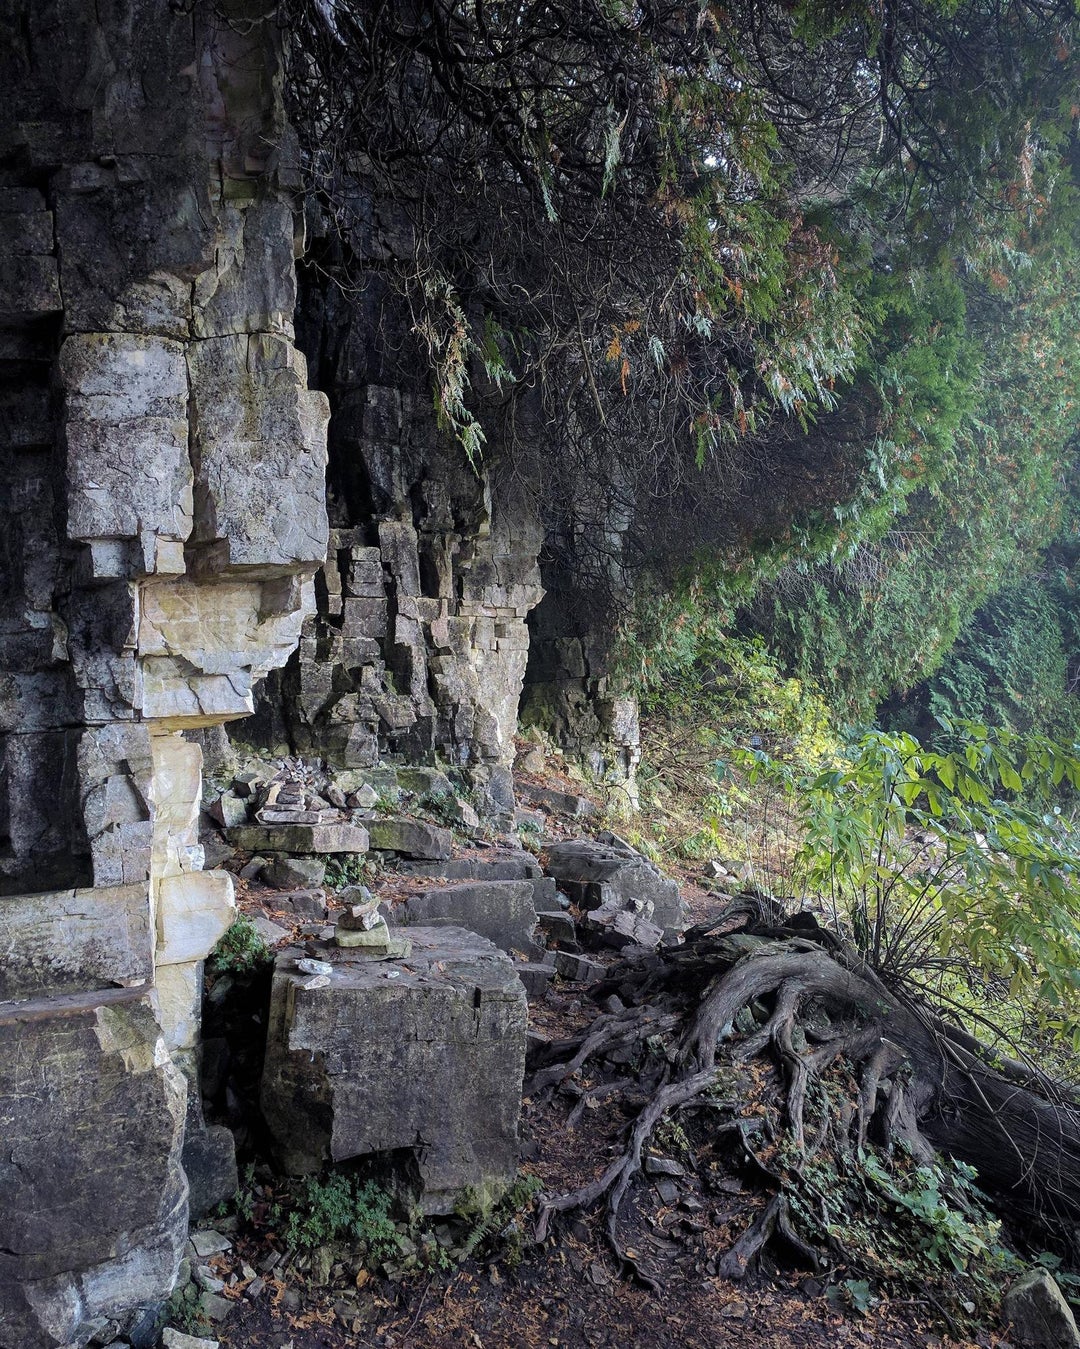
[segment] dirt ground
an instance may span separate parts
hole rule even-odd
[[[252,1221],[240,1220],[231,1234],[233,1249],[210,1262],[232,1307],[227,1317],[201,1332],[219,1340],[224,1349],[405,1349],[661,1349],[665,1346],[695,1349],[852,1349],[856,1346],[1009,1349],[1009,1341],[991,1329],[966,1340],[931,1296],[881,1301],[862,1316],[838,1308],[826,1297],[827,1283],[844,1279],[842,1269],[818,1275],[764,1258],[760,1269],[739,1284],[717,1277],[716,1263],[766,1200],[736,1180],[708,1193],[693,1176],[683,1176],[676,1188],[649,1177],[638,1186],[619,1223],[624,1246],[658,1287],[650,1291],[620,1274],[597,1222],[589,1214],[558,1225],[542,1247],[526,1242],[519,1264],[496,1253],[445,1272],[389,1278],[338,1265],[323,1284],[294,1260],[269,1218],[271,1204],[256,1204]],[[521,1127],[523,1167],[549,1195],[571,1191],[597,1174],[619,1147],[621,1122],[584,1108],[572,1122],[573,1100],[563,1097],[524,1101]],[[597,1012],[582,986],[561,984],[530,1009],[531,1029],[549,1039],[562,1038],[588,1022]],[[275,907],[273,892],[242,884],[242,908],[263,913],[299,934],[300,926]],[[706,920],[718,902],[688,873],[678,877],[694,921]],[[431,881],[387,880],[379,893],[390,900]],[[518,1221],[522,1234],[531,1235],[533,1218],[525,1212]]]

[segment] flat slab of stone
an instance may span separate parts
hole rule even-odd
[[[147,991],[117,990],[0,1007],[0,1119],[3,1123],[3,1159],[0,1178],[0,1344],[35,1349],[57,1344],[85,1344],[101,1320],[168,1298],[188,1231],[187,1185],[181,1167],[187,1092],[185,1080],[167,1055]]]
[[[0,1002],[38,995],[104,988],[121,980],[150,980],[153,975],[153,941],[146,884],[0,897]]]
[[[579,839],[552,845],[548,853],[547,871],[568,895],[584,909],[596,909],[615,896],[629,902],[635,900],[653,904],[653,919],[669,940],[681,933],[687,925],[687,915],[675,881],[663,875],[659,868],[622,841],[609,835],[606,840]]]
[[[532,882],[528,880],[506,880],[456,884],[415,894],[393,909],[393,921],[405,925],[451,924],[465,928],[486,938],[505,952],[530,951],[537,920]]]
[[[326,985],[306,990],[297,962],[306,952],[292,947],[279,954],[274,974],[261,1104],[282,1165],[291,1173],[311,1173],[330,1162],[402,1148],[415,1152],[423,1188],[420,1204],[426,1213],[449,1213],[463,1187],[498,1189],[513,1180],[518,1160],[517,1130],[524,1065],[527,1008],[524,990],[510,959],[484,938],[457,927],[411,927],[412,953],[407,961],[373,963],[354,958],[352,951],[327,944],[317,954],[335,967]]]
[[[228,831],[227,838],[238,849],[255,852],[313,853],[317,854],[366,853],[369,848],[369,834],[367,829],[356,824],[335,823],[310,825],[299,824],[266,826],[246,825]]]
[[[399,853],[410,858],[433,860],[449,859],[452,851],[452,833],[448,830],[406,817],[371,818],[367,826],[372,849]]]

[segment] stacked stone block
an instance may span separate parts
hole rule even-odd
[[[169,1295],[187,1225],[187,1184],[180,1160],[185,1136],[201,1124],[195,1081],[202,961],[234,916],[231,878],[204,868],[198,837],[202,753],[183,733],[250,713],[256,681],[287,659],[314,604],[313,573],[326,557],[325,399],[307,390],[304,360],[293,344],[294,226],[278,88],[278,32],[255,6],[218,20],[154,0],[126,0],[106,12],[70,1],[31,11],[4,0],[0,81],[10,102],[0,140],[0,638],[0,931],[6,944],[0,994],[0,1345],[82,1345],[110,1318],[124,1322]]]

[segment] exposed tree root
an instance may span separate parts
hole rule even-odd
[[[1074,1097],[1027,1064],[998,1064],[974,1039],[890,990],[834,937],[809,927],[732,932],[752,916],[747,907],[693,933],[686,944],[617,966],[596,992],[618,991],[628,1010],[599,1017],[581,1037],[547,1048],[529,1089],[558,1091],[586,1066],[599,1066],[614,1048],[623,1064],[634,1047],[645,1067],[637,1076],[575,1088],[574,1123],[588,1104],[644,1088],[646,1100],[630,1127],[624,1150],[598,1177],[571,1193],[550,1197],[541,1207],[536,1236],[543,1241],[555,1216],[604,1202],[606,1234],[618,1258],[648,1282],[617,1238],[620,1210],[658,1123],[677,1110],[739,1113],[742,1102],[729,1098],[731,1069],[757,1061],[767,1063],[775,1126],[759,1119],[753,1126],[782,1131],[788,1159],[786,1181],[750,1146],[745,1119],[719,1127],[739,1136],[776,1192],[720,1263],[719,1273],[740,1278],[770,1239],[780,1238],[812,1267],[818,1252],[796,1229],[783,1185],[822,1149],[856,1158],[871,1142],[887,1151],[899,1146],[926,1165],[939,1149],[976,1168],[982,1188],[1026,1218],[1080,1219],[1080,1116]],[[842,1099],[827,1095],[823,1085],[828,1077],[848,1083]]]

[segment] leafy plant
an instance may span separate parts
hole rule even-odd
[[[208,965],[213,973],[248,974],[261,965],[272,962],[272,953],[250,918],[243,914],[239,914],[222,937],[208,959]]]
[[[363,854],[337,854],[326,857],[325,884],[334,889],[340,889],[348,885],[363,884],[371,879],[372,863]]]
[[[364,1246],[368,1262],[376,1265],[398,1253],[398,1229],[390,1216],[393,1203],[391,1192],[373,1181],[363,1181],[335,1172],[324,1179],[306,1178],[287,1206],[278,1208],[277,1218],[284,1218],[284,1235],[289,1244],[303,1250],[313,1250],[336,1240],[348,1240]]]
[[[863,957],[889,980],[907,983],[948,1001],[952,996],[947,975],[962,976],[984,990],[988,981],[1014,997],[1036,999],[1060,1015],[1059,1027],[1080,1039],[1080,856],[1052,799],[1061,783],[1080,786],[1080,758],[1075,750],[1034,735],[1022,736],[969,723],[943,724],[951,749],[928,751],[909,735],[868,732],[848,746],[836,766],[797,784],[805,836],[797,861],[806,884],[846,927]],[[751,773],[775,771],[765,755],[750,753]]]
[[[501,1239],[504,1245],[503,1253],[512,1266],[520,1261],[524,1244],[517,1221],[523,1211],[531,1207],[542,1186],[538,1178],[523,1173],[492,1203],[490,1198],[469,1187],[462,1192],[455,1206],[455,1214],[469,1224],[469,1231],[457,1251],[458,1260],[471,1258],[481,1246]]]
[[[865,1280],[845,1279],[840,1285],[830,1285],[826,1290],[827,1299],[835,1307],[848,1306],[859,1315],[865,1315],[881,1300],[873,1294],[869,1282]]]

